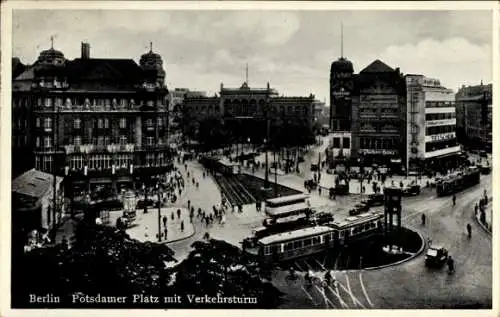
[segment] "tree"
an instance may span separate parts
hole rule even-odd
[[[106,226],[92,225],[84,222],[79,225],[75,234],[72,245],[69,249],[62,244],[34,250],[23,255],[16,260],[16,272],[13,276],[13,285],[20,285],[13,293],[18,305],[26,307],[30,298],[28,294],[51,294],[65,298],[70,298],[71,294],[79,292],[90,295],[115,296],[127,296],[144,293],[155,295],[164,295],[171,294],[166,286],[169,282],[171,273],[165,266],[166,262],[175,261],[172,250],[165,245],[152,243],[143,243],[132,239],[125,233]],[[66,307],[71,306],[71,302],[66,300],[62,305]]]
[[[186,259],[176,267],[176,279],[174,286],[178,293],[184,293],[188,289],[194,294],[201,296],[215,296],[220,295],[226,297],[256,297],[258,303],[253,307],[247,304],[239,305],[235,304],[207,305],[202,304],[193,307],[229,308],[275,308],[280,302],[283,294],[264,278],[268,276],[255,257],[243,252],[242,250],[223,241],[211,239],[196,242],[192,245],[193,250]]]

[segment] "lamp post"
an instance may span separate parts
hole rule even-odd
[[[277,167],[276,154],[277,146],[275,145],[273,153],[274,159],[275,173],[274,190],[274,196],[276,197],[278,196],[277,179]]]
[[[265,147],[265,172],[264,189],[267,190],[269,189],[269,172],[268,151],[268,145],[270,134],[270,130],[269,109],[269,105],[267,101],[265,106],[265,110],[266,132],[266,138],[264,139]]]
[[[143,183],[142,187],[144,195],[144,214],[146,214],[148,212],[147,207],[147,193],[145,184]]]
[[[160,188],[159,184],[156,184],[157,193],[158,197],[158,242],[161,242],[161,197]]]

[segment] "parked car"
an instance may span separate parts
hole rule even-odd
[[[380,206],[384,205],[385,201],[385,198],[383,194],[373,194],[369,195],[368,199],[372,207],[373,206]]]
[[[425,256],[425,263],[426,267],[442,267],[445,263],[448,257],[448,250],[443,247],[439,245],[433,245],[428,247],[428,249]]]

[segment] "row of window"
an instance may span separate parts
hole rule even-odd
[[[38,170],[49,172],[52,171],[52,167],[53,159],[51,155],[47,155],[49,156],[42,156],[44,157],[36,156],[35,159],[35,169]]]
[[[104,146],[115,144],[125,145],[129,143],[129,138],[124,135],[120,135],[117,139],[113,138],[113,139],[109,136],[99,136],[90,140],[90,144]],[[43,140],[43,148],[51,148],[53,145],[53,136],[45,136],[44,138],[36,137],[35,142],[37,148],[42,147],[41,141]],[[144,137],[145,145],[151,146],[157,143],[161,145],[163,140],[159,139],[156,143],[156,138],[151,136]],[[78,135],[71,137],[68,145],[73,145],[78,146],[82,145],[82,137]]]
[[[426,127],[426,135],[433,135],[438,134],[455,132],[456,127],[454,126],[456,125],[448,125],[444,126]]]
[[[64,99],[64,107],[69,108],[75,105],[82,105],[86,107],[118,107],[125,108],[131,106],[135,106],[144,104],[144,100],[139,100],[138,105],[134,99],[129,100],[124,98],[116,99],[117,98],[109,99],[111,98],[103,99],[92,99],[83,97],[79,97],[67,98],[65,99],[58,97],[56,98],[38,98],[37,103],[38,106],[52,107],[54,105],[57,107],[63,107],[63,101]],[[154,101],[150,100],[145,102],[149,106],[154,106]],[[157,105],[162,105],[163,101],[159,99],[155,101]]]
[[[343,137],[342,140],[342,147],[341,144],[341,138],[339,137],[334,137],[333,140],[333,148],[341,148],[349,149],[350,147],[350,138],[346,137]]]
[[[372,107],[361,107],[358,112],[362,115],[375,115],[379,114],[384,115],[396,115],[400,112],[398,108],[392,108],[376,107],[378,108]]]
[[[451,101],[426,101],[425,104],[426,108],[431,108],[448,107],[455,107],[455,102]]]
[[[457,138],[453,139],[437,143],[426,143],[425,147],[425,151],[427,152],[431,152],[439,150],[457,146],[458,144],[456,139]]]
[[[398,131],[398,127],[394,125],[390,124],[378,124],[366,123],[362,123],[360,127],[360,131],[365,132],[373,132],[377,131],[386,132],[396,132]]]
[[[85,164],[89,170],[97,170],[108,169],[112,168],[112,156],[107,154],[96,154],[89,157],[87,161],[84,160],[83,156],[77,155],[71,157],[69,164],[69,168],[72,170],[78,170],[83,169]],[[133,154],[118,154],[114,156],[115,160],[115,169],[127,169],[134,161]],[[166,156],[162,153],[158,153],[158,155],[151,153],[147,153],[145,163],[146,166],[162,166],[167,163]]]
[[[35,121],[36,127],[39,128],[41,124],[41,120],[43,119],[43,126],[46,131],[52,130],[53,122],[52,118],[48,117],[43,118],[37,117]],[[105,129],[109,128],[109,118],[98,118],[97,121],[97,128],[101,129]],[[82,129],[82,120],[79,118],[75,118],[73,121],[73,129]],[[127,128],[127,124],[128,122],[127,118],[119,118],[119,129],[123,129]],[[152,118],[150,118],[145,121],[145,126],[148,128],[154,128],[153,122],[154,122]],[[164,118],[158,117],[156,118],[156,122],[159,127],[163,125]],[[97,120],[92,119],[92,125],[94,125]]]
[[[438,113],[426,114],[426,121],[441,120],[452,119],[456,118],[456,114],[454,112],[452,113]]]
[[[399,145],[399,141],[398,139],[390,138],[373,138],[364,137],[360,138],[360,148],[365,149],[386,149],[388,150],[397,148]]]

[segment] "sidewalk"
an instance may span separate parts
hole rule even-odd
[[[163,237],[161,242],[169,242],[176,241],[187,238],[193,235],[195,231],[193,226],[190,222],[188,209],[181,207],[173,206],[160,209],[160,222],[162,233],[164,229],[162,216],[167,216],[167,241]],[[137,217],[134,225],[126,230],[130,237],[138,240],[142,242],[150,241],[151,242],[158,242],[158,208],[148,208],[148,213],[144,214],[143,209],[137,210]],[[119,211],[110,213],[110,225],[115,227],[117,218],[122,215],[122,211]],[[180,218],[178,218],[177,213],[178,208],[181,210]],[[181,222],[184,221],[184,230],[181,231]],[[174,219],[171,218],[172,214],[174,215]]]

